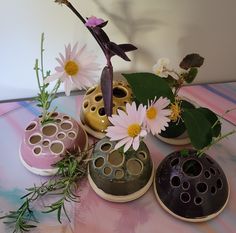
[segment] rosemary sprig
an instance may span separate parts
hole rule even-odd
[[[55,108],[51,111],[49,111],[49,109],[53,100],[57,97],[56,94],[59,88],[61,83],[59,79],[50,93],[49,91],[48,93],[47,89],[49,85],[48,83],[46,84],[45,85],[44,80],[50,75],[50,71],[47,71],[45,75],[44,70],[43,58],[44,48],[43,46],[44,42],[44,33],[42,33],[41,38],[40,61],[40,65],[38,59],[36,59],[34,68],[36,75],[39,90],[38,97],[37,95],[36,99],[38,102],[37,106],[41,108],[42,110],[42,115],[41,122],[43,125],[45,124],[53,121],[53,118],[51,117],[52,113],[57,109]],[[40,73],[41,75],[42,82],[41,84],[40,77]]]
[[[57,219],[61,224],[61,216],[63,212],[70,222],[69,216],[66,210],[66,202],[79,202],[79,197],[76,193],[79,183],[86,175],[87,169],[87,165],[88,161],[87,157],[90,151],[95,147],[93,143],[87,150],[82,152],[78,149],[72,152],[68,152],[64,155],[62,159],[52,166],[58,169],[56,174],[52,178],[38,186],[34,185],[31,187],[26,189],[28,192],[20,199],[24,200],[22,205],[19,209],[15,211],[11,211],[4,216],[0,217],[0,219],[8,219],[3,223],[10,225],[14,228],[13,233],[23,232],[27,232],[36,227],[35,225],[38,221],[34,215],[32,204],[44,196],[51,195],[59,196],[59,198],[55,201],[49,205],[45,206],[45,210],[42,210],[42,213],[47,213],[56,212]]]

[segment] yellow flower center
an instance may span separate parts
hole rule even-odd
[[[151,119],[155,119],[158,113],[156,109],[154,107],[150,107],[146,112],[146,114],[147,118],[153,120]]]
[[[171,104],[171,108],[170,106],[171,112],[170,119],[175,122],[180,118],[181,110],[179,102],[175,102],[174,104]]]
[[[128,127],[127,131],[129,136],[133,138],[139,135],[139,134],[141,130],[141,126],[138,124],[132,124]]]
[[[79,70],[79,67],[76,62],[75,62],[71,60],[70,60],[65,64],[64,68],[67,74],[71,76],[73,76],[77,74]]]

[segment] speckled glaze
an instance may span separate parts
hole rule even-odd
[[[49,171],[54,168],[51,165],[56,163],[66,151],[71,151],[78,147],[83,151],[87,148],[87,137],[86,133],[80,125],[74,119],[67,115],[60,113],[56,112],[52,115],[55,121],[51,123],[45,124],[43,127],[40,122],[40,118],[36,118],[25,128],[24,135],[20,148],[20,153],[21,159],[24,165],[34,173],[38,173],[38,171]]]
[[[100,85],[96,85],[98,86],[91,87],[86,93],[83,100],[81,109],[80,116],[81,121],[84,126],[85,130],[90,134],[97,138],[102,138],[105,136],[105,132],[106,128],[110,125],[109,121],[105,113],[104,107],[104,103],[102,98],[102,94]],[[132,97],[132,93],[131,89],[127,83],[122,81],[113,81],[113,114],[117,114],[117,109],[125,110],[125,106],[127,102],[131,102]]]
[[[223,210],[227,203],[229,195],[229,186],[225,175],[218,163],[209,156],[205,154],[201,158],[196,157],[196,150],[189,150],[189,156],[185,157],[181,157],[180,152],[174,152],[167,156],[161,163],[156,171],[154,187],[157,198],[163,208],[176,217],[186,221],[195,222],[199,222],[208,220],[218,215]]]
[[[108,138],[105,138],[98,142],[94,150],[92,159],[89,164],[89,178],[90,184],[93,183],[92,187],[96,193],[105,199],[116,202],[123,202],[132,200],[137,198],[144,194],[150,186],[152,182],[153,174],[153,165],[148,148],[144,142],[141,142],[139,149],[136,151],[129,151],[124,154],[118,151],[119,150],[114,150],[115,142],[110,142]],[[144,189],[142,193],[138,191]]]

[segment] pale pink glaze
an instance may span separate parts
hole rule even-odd
[[[61,123],[57,122],[50,123],[42,127],[41,123],[39,118],[34,119],[25,129],[24,136],[20,148],[21,156],[25,163],[31,167],[39,169],[49,169],[54,168],[50,165],[54,164],[61,159],[61,156],[65,155],[66,150],[73,150],[74,147],[80,147],[80,150],[83,151],[86,149],[86,135],[84,131],[81,127],[77,122],[77,121],[70,117],[64,114],[60,113],[56,113],[55,120],[61,119]],[[43,134],[43,128],[48,125],[52,125],[52,127],[56,127],[57,131],[54,135],[50,136]],[[59,153],[55,153],[50,150],[52,143],[62,143],[64,149]],[[71,129],[62,129],[61,127],[64,122],[71,124]],[[36,140],[36,142],[30,143],[30,139],[35,135],[38,140],[40,135],[41,141]],[[58,138],[58,134],[62,133],[66,136],[62,139]],[[37,153],[33,152],[35,148],[41,148],[41,152]],[[49,142],[49,146],[44,146],[43,143],[45,140]],[[72,137],[67,136],[70,134]],[[29,127],[30,125],[35,127]]]

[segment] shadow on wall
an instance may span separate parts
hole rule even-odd
[[[138,12],[136,11],[138,6],[140,2],[140,0],[138,4],[131,1],[124,0],[118,1],[112,3],[112,7],[107,7],[105,2],[101,0],[94,0],[95,4],[99,7],[99,9],[116,27],[121,34],[125,36],[125,43],[131,43],[138,47],[138,52],[133,52],[133,56],[131,65],[130,70],[136,70],[138,65],[140,61],[146,65],[150,66],[156,59],[150,53],[144,41],[140,40],[140,36],[149,34],[149,32],[154,32],[157,34],[159,27],[165,24],[155,16],[159,14],[156,9],[155,14],[152,14],[152,9],[146,8],[138,7]]]

